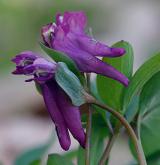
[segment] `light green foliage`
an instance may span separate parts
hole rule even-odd
[[[140,92],[145,83],[155,74],[160,71],[160,53],[157,53],[157,54],[144,63],[136,72],[131,80],[129,85],[127,89],[125,91],[123,106],[123,110],[125,113],[126,109],[134,96],[139,92]]]
[[[59,85],[68,95],[71,99],[73,104],[77,106],[79,106],[85,103],[86,101],[85,99],[83,86],[81,84],[79,80],[74,73],[70,71],[65,63],[61,62],[59,62],[56,70],[55,77],[56,80]]]
[[[140,134],[143,147],[144,151],[146,156],[150,155],[160,150],[160,142],[159,144],[160,136],[160,72],[155,75],[147,82],[142,91],[140,97],[140,105],[139,109],[140,121],[139,120],[140,128]]]

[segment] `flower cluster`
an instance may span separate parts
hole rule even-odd
[[[117,57],[122,56],[126,51],[122,48],[111,48],[106,45],[99,42],[84,33],[87,20],[85,14],[82,12],[65,12],[64,15],[57,14],[56,19],[56,23],[51,23],[47,25],[42,28],[42,34],[43,40],[45,45],[52,49],[57,50],[64,53],[72,59],[75,63],[80,71],[86,73],[90,73],[92,72],[103,75],[118,81],[126,86],[128,85],[128,79],[121,73],[111,66],[105,63],[96,57],[97,56]],[[28,82],[33,80],[40,86],[45,103],[48,111],[55,125],[56,130],[59,141],[61,146],[64,150],[68,150],[71,143],[70,139],[69,132],[70,131],[74,138],[79,142],[82,147],[85,147],[85,133],[82,126],[80,112],[78,107],[73,105],[70,99],[64,91],[60,87],[55,80],[54,76],[57,67],[57,63],[53,61],[49,61],[37,54],[30,51],[26,51],[19,54],[11,60],[16,64],[16,69],[13,74],[32,76],[31,78],[26,80]]]

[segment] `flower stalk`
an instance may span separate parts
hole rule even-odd
[[[90,155],[91,141],[91,136],[92,122],[92,111],[90,106],[92,105],[88,105],[88,117],[86,131],[86,138],[85,153],[85,165],[90,165]]]
[[[90,165],[90,154],[91,142],[91,138],[92,122],[92,114],[91,105],[88,104],[88,116],[86,130],[86,138],[85,153],[85,165]],[[86,84],[88,92],[90,92],[90,74],[88,74],[90,73],[86,74],[86,82],[87,80]]]
[[[147,165],[146,161],[142,148],[140,146],[139,142],[135,133],[130,125],[126,119],[118,112],[114,110],[108,106],[99,102],[99,101],[95,99],[93,100],[91,101],[93,102],[89,102],[96,105],[104,109],[109,112],[117,118],[126,129],[129,135],[132,140],[135,147],[136,152],[138,161],[140,165]],[[101,165],[103,165],[102,163]]]
[[[105,163],[109,158],[110,152],[114,144],[115,140],[116,140],[118,135],[119,135],[119,131],[120,127],[121,126],[119,122],[118,122],[115,129],[113,133],[109,139],[105,150],[99,162],[99,165],[101,165],[105,164]]]

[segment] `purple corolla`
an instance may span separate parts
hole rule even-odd
[[[105,57],[117,57],[121,56],[125,54],[125,50],[122,48],[115,48],[109,47],[106,45],[102,43],[97,41],[93,38],[85,34],[85,28],[87,23],[87,19],[85,15],[82,11],[78,11],[80,12],[65,12],[64,15],[58,14],[57,14],[55,23],[50,23],[43,27],[41,31],[43,40],[45,45],[51,48],[64,53],[74,60],[81,72],[85,72],[88,73],[92,72],[103,75],[116,80],[127,86],[129,81],[128,78],[111,66],[109,64],[105,63],[96,57],[96,56]]]
[[[51,62],[34,53],[30,51],[26,51],[21,53],[11,60],[16,64],[16,70],[12,72],[14,74],[32,76],[32,78],[26,80],[26,81],[30,81],[34,80],[37,84],[38,83],[41,89],[42,93],[48,112],[50,115],[55,125],[56,130],[61,147],[65,150],[69,149],[71,143],[70,139],[69,132],[70,131],[74,138],[77,139],[82,147],[85,147],[85,133],[82,126],[79,108],[73,105],[72,104],[70,99],[66,94],[58,85],[54,79],[54,74],[56,70],[57,65],[58,64],[53,61]]]

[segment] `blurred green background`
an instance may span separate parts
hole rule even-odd
[[[141,64],[151,55],[160,50],[160,24],[159,20],[160,16],[160,1],[158,0],[110,0],[0,0],[0,92],[0,159],[6,165],[11,165],[13,161],[20,152],[30,147],[46,141],[50,135],[54,127],[47,116],[41,96],[38,95],[32,83],[24,83],[24,78],[11,75],[11,71],[14,69],[14,65],[10,62],[11,58],[21,51],[30,50],[43,53],[40,48],[37,42],[41,40],[40,35],[40,30],[42,26],[54,20],[55,12],[63,12],[67,10],[81,10],[85,11],[88,18],[88,27],[91,27],[94,35],[96,39],[105,42],[109,45],[120,40],[125,40],[130,42],[133,46],[135,54],[135,62],[134,66],[135,70]],[[123,146],[121,149],[117,143],[116,151],[124,151],[111,161],[113,165],[120,159],[126,156],[127,148],[126,150],[124,141],[122,141]],[[58,152],[62,152],[58,144],[55,144],[53,150]],[[123,165],[130,160],[126,160],[118,165]],[[78,145],[75,141],[72,147]],[[127,159],[131,159],[130,155]]]
[[[42,26],[49,22],[54,21],[54,17],[57,11],[58,12],[63,12],[66,10],[82,10],[86,11],[86,12],[89,17],[93,11],[94,13],[94,7],[96,10],[96,6],[85,6],[84,3],[64,1],[46,1],[42,0],[36,1],[27,0],[19,1],[21,0],[8,1],[10,0],[5,1],[1,0],[0,3],[0,13],[1,31],[0,48],[2,57],[1,62],[0,68],[1,70],[5,68],[11,67],[10,59],[17,53],[23,50],[32,50],[39,49],[38,46],[38,42],[40,39],[40,30]]]

